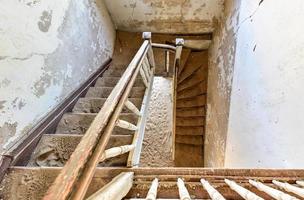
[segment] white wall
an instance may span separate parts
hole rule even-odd
[[[223,0],[145,0],[105,0],[107,6],[116,26],[119,30],[139,32],[148,31],[162,33],[204,33],[213,31],[216,20],[219,18],[223,9]]]
[[[304,102],[304,28],[303,24],[304,14],[304,0],[298,0],[288,1],[284,0],[242,0],[237,37],[237,44],[232,91],[226,154],[225,167],[269,167],[292,168],[304,168],[304,163],[303,155],[304,151]]]
[[[7,150],[29,132],[35,124],[73,91],[103,64],[112,55],[115,38],[115,30],[110,17],[102,0],[97,1],[87,0],[45,0],[41,1],[33,0],[0,0],[0,123],[0,153]]]

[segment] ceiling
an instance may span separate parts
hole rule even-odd
[[[213,31],[216,19],[219,18],[223,10],[223,0],[105,0],[107,7],[118,30],[133,31],[139,32],[146,31],[161,33],[180,33],[184,34],[191,33],[208,33]]]

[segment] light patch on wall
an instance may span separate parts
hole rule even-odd
[[[35,54],[48,54],[54,52],[60,43],[60,40],[57,38],[58,30],[62,23],[70,0],[56,0],[34,1],[3,0],[2,0],[0,0],[1,7],[0,8],[0,24],[1,30],[0,45],[1,43],[0,53],[1,57],[16,59],[25,59]]]

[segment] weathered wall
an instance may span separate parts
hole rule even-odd
[[[224,165],[227,131],[229,115],[229,110],[234,63],[235,59],[236,41],[236,34],[239,21],[238,19],[239,15],[240,0],[229,0],[225,2],[225,10],[214,34],[212,44],[209,50],[209,67],[208,76],[207,107],[206,128],[205,145],[204,150],[205,156],[204,161],[206,167],[223,167]]]
[[[115,36],[115,30],[110,17],[102,1],[84,0],[73,1],[69,0],[0,0],[0,106],[0,153],[6,150],[22,137],[44,116],[83,82],[112,55]]]
[[[223,0],[143,0],[139,1],[135,0],[104,0],[116,25],[119,30],[142,32],[143,31],[148,31],[162,33],[204,33],[213,31],[215,22],[219,17],[223,9]]]
[[[264,167],[303,168],[304,164],[303,156],[304,148],[303,144],[304,138],[303,132],[304,128],[303,118],[304,106],[304,67],[304,29],[302,25],[304,17],[304,1],[300,0],[287,1],[283,0],[270,0],[264,1],[258,0],[242,1],[240,16],[240,24],[238,35],[232,94],[225,166],[230,167]]]

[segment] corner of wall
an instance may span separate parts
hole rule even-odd
[[[209,52],[209,61],[207,101],[207,107],[206,128],[204,152],[204,159],[205,167],[224,167],[226,142],[227,132],[229,117],[230,98],[232,85],[234,63],[236,50],[236,36],[238,25],[240,0],[229,0],[225,2],[225,7],[224,12],[219,20],[218,25],[213,35],[213,40]]]

